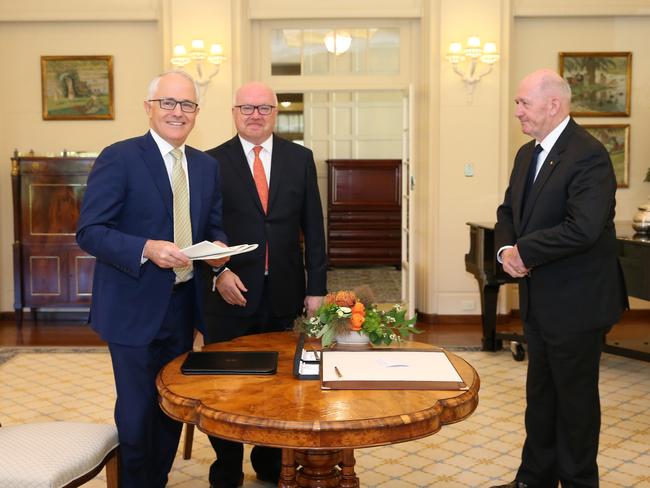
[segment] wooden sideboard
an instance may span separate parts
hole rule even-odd
[[[24,307],[30,307],[35,318],[37,308],[87,307],[90,303],[95,259],[82,251],[76,244],[75,236],[81,203],[86,187],[87,176],[94,162],[94,157],[47,157],[16,154],[12,159],[11,173],[13,197],[14,231],[13,255],[14,261],[14,303],[17,325],[21,326]]]
[[[401,161],[384,159],[331,159],[326,161],[328,165],[327,247],[330,266],[361,265],[370,265],[375,264],[401,266]]]

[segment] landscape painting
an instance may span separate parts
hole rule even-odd
[[[631,72],[632,56],[631,52],[565,52],[559,54],[559,73],[568,81],[572,91],[571,116],[630,116],[631,82]]]
[[[629,187],[629,138],[630,124],[596,125],[583,125],[582,126],[604,145],[609,153],[613,165],[618,188],[625,188]]]
[[[41,56],[42,100],[43,120],[78,120],[101,119],[114,119],[113,102],[113,81],[112,56]]]

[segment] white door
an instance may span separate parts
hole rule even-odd
[[[305,145],[314,151],[319,177],[319,185],[322,198],[327,195],[327,175],[324,161],[328,159],[376,159],[401,159],[402,200],[401,299],[410,316],[414,314],[415,304],[414,284],[415,276],[411,264],[413,257],[413,244],[410,232],[413,220],[411,161],[412,134],[410,130],[412,114],[412,98],[410,91],[398,90],[369,90],[361,91],[310,92],[304,95],[304,135]]]
[[[402,250],[401,254],[402,284],[402,301],[407,308],[407,316],[413,316],[415,312],[415,271],[412,265],[414,261],[413,250],[414,250],[413,239],[410,232],[413,226],[415,209],[413,204],[414,198],[415,184],[411,169],[414,143],[412,127],[414,127],[413,118],[413,95],[414,89],[412,83],[404,94],[403,103],[403,118],[402,169],[401,173],[402,181]]]

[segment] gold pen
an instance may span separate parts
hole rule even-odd
[[[334,366],[335,372],[338,378],[342,378],[343,376],[341,372],[337,366]]]

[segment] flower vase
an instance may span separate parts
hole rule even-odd
[[[347,347],[349,346],[360,347],[368,347],[370,343],[369,337],[366,334],[356,331],[349,330],[351,331],[341,332],[335,336],[335,342],[339,345]]]
[[[642,234],[650,234],[650,202],[649,202],[638,207],[638,211],[634,214],[633,219],[632,226],[637,233]]]

